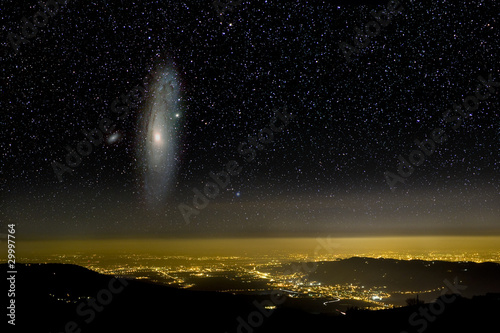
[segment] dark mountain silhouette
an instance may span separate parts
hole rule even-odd
[[[446,287],[444,280],[452,282],[457,278],[461,285],[468,287],[461,292],[462,296],[468,297],[484,294],[488,292],[500,292],[500,264],[494,263],[455,262],[412,260],[380,259],[360,257],[352,258],[338,261],[320,262],[315,270],[309,274],[308,279],[329,284],[353,284],[371,287],[376,286],[387,286],[386,290],[391,292],[400,291],[414,291],[427,290]],[[283,269],[289,269],[286,265]]]
[[[424,311],[436,311],[435,305],[430,304],[379,311],[349,310],[346,315],[316,315],[288,307],[286,301],[271,314],[263,310],[259,311],[254,302],[264,302],[265,296],[235,295],[217,292],[196,291],[166,287],[138,280],[119,281],[110,276],[99,274],[78,266],[62,264],[17,264],[16,287],[16,332],[132,332],[167,332],[172,331],[195,332],[340,332],[415,332],[424,325],[421,316],[413,318],[418,324],[412,326],[409,322],[410,315]],[[469,299],[458,296],[435,316],[426,322],[426,332],[487,332],[489,326],[498,327],[498,312],[500,308],[500,294],[490,294]],[[7,272],[7,264],[1,264],[2,269]],[[94,304],[98,310],[94,310],[90,304]],[[268,315],[254,315],[264,312]],[[80,314],[76,311],[80,306]]]

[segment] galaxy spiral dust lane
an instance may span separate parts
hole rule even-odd
[[[176,168],[178,159],[178,147],[181,130],[182,108],[179,76],[174,67],[170,65],[158,66],[154,74],[140,122],[141,122],[139,153],[139,158],[144,176],[144,191],[148,204],[156,205],[162,202],[171,188],[177,172]]]

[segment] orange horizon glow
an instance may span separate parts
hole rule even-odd
[[[433,254],[455,255],[460,262],[460,255],[495,256],[500,258],[500,236],[411,236],[399,237],[393,236],[386,237],[304,238],[237,238],[203,239],[196,238],[188,239],[160,239],[156,238],[142,239],[100,239],[78,240],[40,240],[18,241],[18,259],[42,258],[46,256],[63,255],[68,256],[91,253],[102,256],[126,255],[185,256],[216,256],[295,255],[299,254],[313,258],[339,258],[351,256],[392,257],[400,258],[405,256],[410,259]]]

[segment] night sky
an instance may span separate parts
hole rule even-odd
[[[346,57],[340,46],[349,44],[354,51],[356,30],[375,20],[369,11],[387,8],[387,1],[317,1],[233,1],[234,5],[220,16],[211,1],[68,1],[25,43],[12,43],[13,34],[22,35],[23,17],[30,21],[41,8],[35,1],[2,1],[0,15],[2,30],[1,59],[0,224],[16,223],[18,232],[26,237],[167,236],[270,236],[428,234],[500,234],[500,100],[499,1],[400,1],[401,12],[393,15],[359,50]],[[173,164],[167,172],[172,185],[152,203],[147,197],[143,153],[145,108],[157,68],[168,66],[176,70],[180,95]],[[80,163],[58,177],[53,165],[66,167],[67,147],[75,149],[89,131],[99,128],[105,118],[108,131]],[[217,195],[195,208],[193,189],[203,190],[211,175],[227,169],[228,163],[239,168]],[[412,174],[407,167],[398,174],[399,156],[408,161],[418,142],[431,138],[437,128],[446,141],[435,143],[434,152],[416,154]],[[469,96],[475,96],[477,86],[482,97],[475,106],[452,110]],[[132,91],[135,99],[112,103]],[[269,131],[271,121],[282,130]]]

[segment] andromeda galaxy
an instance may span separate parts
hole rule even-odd
[[[178,144],[180,133],[180,124],[182,116],[181,95],[180,91],[179,76],[172,66],[166,65],[157,67],[153,75],[144,109],[140,120],[141,124],[139,152],[139,159],[144,177],[144,186],[147,202],[152,205],[160,203],[168,193],[176,176],[176,171]]]

